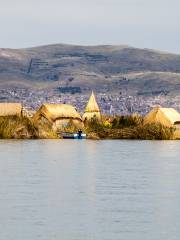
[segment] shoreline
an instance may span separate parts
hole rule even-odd
[[[86,139],[95,140],[180,140],[180,131],[172,127],[166,127],[159,123],[144,124],[142,116],[122,116],[124,117],[115,116],[112,121],[102,120],[101,122],[94,119],[84,124],[84,125],[81,129],[83,133],[85,133],[87,137]],[[17,116],[9,117],[0,117],[0,139],[19,139],[23,140],[50,139],[55,139],[64,140],[62,134],[58,134],[58,129],[53,129],[51,124],[35,122],[32,118]],[[66,132],[71,134],[78,132],[78,128],[72,125],[67,125],[66,127],[62,128],[60,132]]]

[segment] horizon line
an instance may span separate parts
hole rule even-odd
[[[0,47],[1,51],[2,49],[17,50],[21,50],[37,48],[52,46],[64,45],[65,46],[83,47],[91,48],[92,47],[118,47],[131,48],[135,49],[146,50],[158,52],[163,54],[169,54],[180,55],[180,53],[176,52],[172,52],[167,50],[162,50],[154,48],[142,47],[137,47],[127,44],[79,44],[67,43],[61,42],[63,43],[58,43],[40,44],[24,47],[17,47],[19,48],[11,47]]]

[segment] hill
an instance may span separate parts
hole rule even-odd
[[[157,95],[162,94],[171,96],[176,95],[180,92],[180,55],[171,54],[147,49],[139,49],[127,46],[78,46],[61,44],[37,47],[25,49],[0,49],[0,88],[18,87],[25,88],[45,88],[43,89],[56,88],[63,92],[84,92],[88,91],[92,88],[98,92],[120,92],[125,91],[129,94],[134,95]]]

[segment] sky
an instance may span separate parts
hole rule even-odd
[[[105,45],[109,44],[118,45],[128,45],[141,48],[145,48],[156,49],[180,54],[180,0],[0,0],[0,48],[20,48],[59,43],[63,43],[81,45]]]

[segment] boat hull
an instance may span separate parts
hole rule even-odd
[[[68,133],[64,134],[62,132],[61,136],[62,134],[63,139],[86,139],[86,134],[81,134],[81,135],[74,133],[76,134],[68,134],[70,133],[66,134]]]

